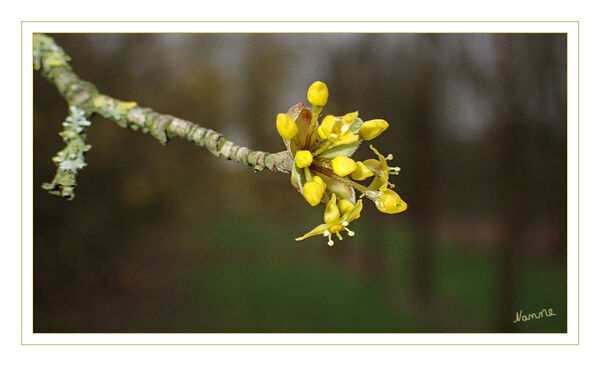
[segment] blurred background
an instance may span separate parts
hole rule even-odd
[[[410,208],[399,215],[383,215],[369,202],[352,228],[358,235],[329,247],[322,237],[293,241],[322,221],[323,208],[311,208],[291,186],[288,175],[270,172],[254,173],[251,169],[219,158],[179,138],[163,147],[150,136],[118,127],[114,122],[95,116],[88,135],[92,150],[86,155],[87,167],[79,174],[75,200],[67,201],[42,191],[41,184],[52,180],[56,169],[51,159],[64,145],[58,133],[68,108],[52,84],[34,74],[34,332],[566,332],[566,34],[52,34],[72,59],[71,65],[82,78],[95,83],[102,93],[183,118],[223,133],[230,140],[253,149],[275,152],[285,149],[273,123],[277,114],[306,99],[306,88],[315,80],[326,81],[331,95],[323,113],[340,115],[357,109],[363,119],[384,118],[391,126],[374,144],[384,154],[393,153],[402,172],[391,180]],[[558,316],[514,324],[515,312],[532,313],[549,308]],[[362,160],[373,156],[364,145],[355,156]]]

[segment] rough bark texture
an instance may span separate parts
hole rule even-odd
[[[70,106],[75,106],[84,111],[89,115],[98,114],[117,123],[121,127],[148,133],[159,141],[163,145],[173,137],[178,136],[207,149],[216,156],[220,157],[250,166],[256,171],[261,171],[266,168],[273,171],[289,173],[293,165],[293,159],[287,151],[272,153],[251,150],[227,140],[224,136],[213,130],[202,127],[194,123],[169,115],[158,113],[149,108],[139,106],[134,102],[124,102],[106,95],[100,94],[95,85],[80,78],[72,69],[68,63],[71,58],[56,44],[52,38],[42,34],[33,34],[34,69],[40,70],[45,78],[54,83],[60,93]]]

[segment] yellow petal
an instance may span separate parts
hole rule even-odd
[[[341,155],[336,157],[332,161],[332,167],[335,173],[339,176],[343,177],[353,172],[357,168],[357,164],[351,158]]]
[[[357,180],[363,180],[374,175],[374,174],[364,163],[359,161],[360,162],[356,162],[357,166],[357,167],[351,174],[352,179]]]
[[[319,81],[315,81],[309,88],[307,94],[307,98],[312,105],[322,107],[327,103],[328,97],[328,89],[325,83]]]
[[[363,207],[362,200],[359,200],[355,206],[349,211],[343,215],[341,219],[348,222],[349,223],[359,218],[360,217],[360,213]]]
[[[373,190],[377,191],[378,190],[382,192],[387,190],[388,184],[388,180],[389,176],[383,175],[384,176],[377,175],[372,181],[370,185],[368,187],[369,190]]]
[[[316,227],[308,233],[301,237],[295,239],[296,241],[300,241],[303,240],[308,237],[316,235],[320,235],[322,234],[328,229],[329,225],[325,224],[322,224]]]
[[[318,182],[313,180],[304,184],[304,196],[307,202],[312,206],[318,205],[321,201],[325,189],[324,185]]]
[[[339,199],[341,200],[338,200],[337,204],[340,211],[341,215],[345,215],[348,212],[352,210],[355,206],[353,203],[348,200],[344,199]]]
[[[307,150],[301,150],[296,153],[295,160],[296,165],[300,168],[302,168],[307,167],[311,165],[313,160],[313,156],[311,152]]]
[[[336,122],[336,118],[332,115],[327,115],[323,120],[320,125],[318,129],[318,133],[320,137],[324,140],[328,138],[331,133]]]
[[[357,110],[356,112],[348,113],[342,118],[343,122],[350,124],[357,118],[359,114]]]
[[[348,131],[340,137],[332,138],[328,139],[331,141],[337,144],[338,145],[343,145],[353,143],[359,140],[359,136],[354,134],[349,131]]]
[[[381,162],[377,159],[368,159],[362,162],[368,168],[372,170],[381,170]]]
[[[370,120],[365,122],[361,125],[359,134],[361,138],[365,140],[371,140],[377,137],[389,127],[389,124],[385,120],[381,119]]]
[[[296,136],[298,132],[298,127],[296,124],[287,114],[280,113],[277,115],[276,126],[279,134],[285,139],[290,140]]]
[[[402,200],[398,194],[391,189],[386,189],[388,190],[383,191],[381,195],[379,200],[376,201],[376,206],[380,211],[385,213],[392,214],[403,212],[407,209],[407,204]]]
[[[324,216],[324,220],[326,224],[331,225],[336,225],[340,223],[340,214],[339,209],[336,203],[336,196],[337,195],[333,194],[330,200],[327,204]]]
[[[386,159],[377,149],[370,145],[370,149],[378,156],[379,160],[379,167],[374,169],[367,162],[373,160],[370,159],[364,163],[374,171],[377,175],[369,187],[369,189],[373,189],[383,191],[387,190],[390,170]]]

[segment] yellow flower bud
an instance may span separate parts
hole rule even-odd
[[[357,166],[357,167],[351,174],[352,179],[357,180],[363,180],[374,175],[374,173],[369,169],[367,167],[363,162],[356,162]]]
[[[298,168],[302,168],[307,167],[311,165],[313,160],[313,156],[311,152],[307,150],[301,150],[296,153],[295,160],[295,162]]]
[[[348,123],[352,123],[358,116],[358,111],[350,113],[347,113],[343,118],[343,122]]]
[[[315,206],[320,203],[325,190],[325,185],[315,180],[304,184],[304,196],[306,200],[311,206]]]
[[[386,189],[388,190],[383,191],[381,195],[379,200],[376,201],[376,205],[377,209],[384,213],[393,214],[402,212],[407,209],[407,205],[400,197],[397,193],[390,189]]]
[[[307,94],[307,98],[312,105],[322,107],[327,103],[328,97],[328,89],[325,83],[319,81],[315,81],[309,88]]]
[[[350,211],[355,207],[353,203],[348,200],[344,199],[340,199],[337,203],[341,215],[343,215]]]
[[[360,132],[360,137],[364,140],[371,140],[377,137],[389,127],[389,124],[385,120],[381,119],[370,120],[365,122],[361,125]]]
[[[336,157],[332,161],[332,166],[335,173],[339,176],[343,177],[353,172],[357,168],[357,164],[351,158],[341,155]]]
[[[314,181],[322,185],[323,189],[327,188],[326,187],[326,183],[322,180],[322,178],[316,175],[314,176],[313,177],[313,181]]]
[[[318,129],[318,133],[321,138],[325,140],[328,139],[328,138],[332,131],[334,127],[336,122],[336,118],[332,115],[327,115],[323,120],[320,125]]]
[[[287,114],[280,113],[277,115],[276,126],[279,134],[285,139],[290,140],[296,136],[298,132],[298,128],[296,124]]]

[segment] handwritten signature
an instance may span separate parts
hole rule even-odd
[[[519,312],[516,312],[516,316],[514,321],[512,322],[515,323],[522,321],[525,322],[534,319],[540,319],[540,318],[556,316],[557,314],[553,312],[553,311],[552,307],[547,309],[543,309],[540,311],[536,313],[523,314],[523,310],[519,310]]]

